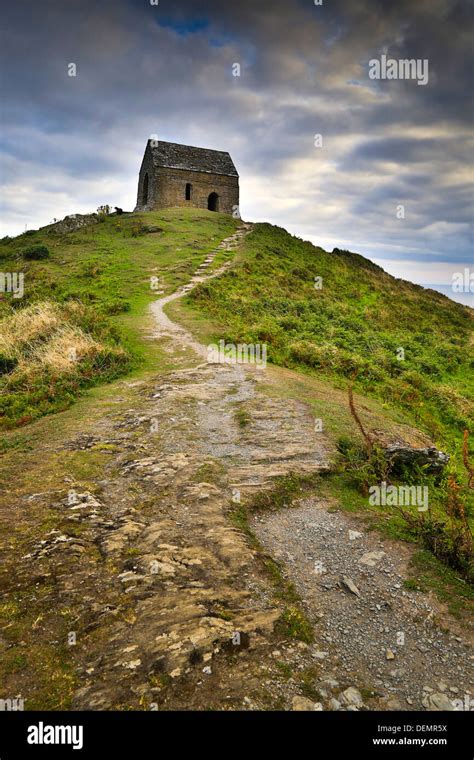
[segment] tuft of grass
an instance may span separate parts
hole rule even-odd
[[[299,682],[301,693],[307,698],[315,702],[320,701],[321,695],[315,684],[315,682],[318,677],[318,670],[313,666],[305,669],[299,673]]]
[[[254,511],[267,510],[275,510],[291,506],[295,499],[304,497],[304,495],[312,492],[319,481],[319,474],[304,474],[290,473],[287,475],[276,478],[272,489],[259,492],[254,497],[250,505],[250,509]]]
[[[282,675],[285,680],[290,680],[293,676],[293,670],[291,666],[287,663],[283,661],[276,661],[275,665]]]
[[[250,424],[251,420],[251,416],[247,410],[243,407],[239,405],[234,411],[234,416],[237,423],[241,428],[246,428]]]
[[[313,627],[301,607],[291,606],[286,608],[277,624],[278,631],[284,636],[302,641],[309,644],[313,642],[314,638]]]
[[[426,588],[422,587],[419,582],[419,581],[412,578],[408,578],[403,581],[403,585],[406,590],[414,591],[418,592],[422,592],[426,591]]]
[[[221,482],[225,472],[225,468],[220,462],[214,461],[208,461],[199,466],[192,478],[194,482],[218,483]]]

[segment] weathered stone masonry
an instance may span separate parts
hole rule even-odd
[[[239,177],[229,153],[159,141],[148,140],[140,171],[136,211],[153,210],[177,206],[201,208],[228,214],[238,215],[239,197]]]

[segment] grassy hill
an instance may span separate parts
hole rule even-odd
[[[266,343],[270,362],[326,376],[339,385],[354,377],[361,392],[379,397],[389,404],[403,407],[430,435],[446,443],[453,435],[457,438],[474,418],[472,368],[472,310],[456,303],[436,292],[393,277],[362,256],[337,249],[330,253],[269,224],[257,224],[231,270],[221,277],[197,287],[187,299],[188,303],[209,315],[219,327],[219,335],[229,342]]]
[[[150,366],[157,359],[152,344],[143,342],[143,330],[148,304],[155,299],[157,290],[171,291],[187,281],[209,252],[225,237],[233,232],[238,223],[229,217],[173,210],[160,214],[102,216],[100,222],[63,234],[57,224],[0,241],[0,272],[24,273],[24,297],[15,299],[11,293],[0,294],[0,429],[9,429],[28,423],[44,414],[62,410],[71,404],[83,388],[112,379],[137,367]],[[32,258],[45,247],[49,253],[45,258]]]
[[[472,522],[474,502],[463,460],[463,431],[472,429],[474,417],[472,338],[472,311],[435,292],[395,278],[358,254],[337,250],[330,253],[268,224],[258,224],[247,238],[232,268],[220,277],[195,287],[176,312],[188,319],[194,330],[205,315],[208,332],[201,337],[212,343],[223,338],[228,343],[266,343],[269,361],[327,381],[331,387],[346,388],[353,382],[361,397],[377,397],[392,415],[396,409],[452,457],[442,477],[430,475],[424,468],[410,466],[399,478],[388,472],[383,454],[364,450],[354,435],[354,420],[337,444],[345,459],[344,472],[333,477],[333,494],[352,509],[366,499],[369,487],[387,479],[400,484],[426,485],[430,494],[430,510],[428,518],[419,512],[392,515],[386,527],[395,538],[417,537],[424,546],[467,578],[473,578],[472,557]]]
[[[270,362],[324,375],[340,386],[355,375],[360,390],[408,411],[415,422],[444,444],[454,435],[456,439],[473,420],[472,347],[472,311],[431,290],[394,278],[360,255],[335,249],[331,254],[268,224],[257,224],[228,273],[195,289],[186,302],[213,320],[216,337],[232,342],[267,343]],[[175,209],[160,213],[103,217],[100,222],[64,235],[54,225],[0,241],[0,271],[25,273],[25,294],[17,300],[7,293],[0,297],[0,425],[7,428],[23,423],[66,402],[83,385],[107,379],[150,360],[149,347],[144,345],[140,330],[147,306],[161,289],[168,293],[184,282],[215,246],[235,229],[238,223],[229,217],[192,210]],[[50,252],[48,258],[32,261],[26,254],[44,244]],[[71,361],[60,354],[71,349]],[[57,387],[68,376],[65,388]]]
[[[360,391],[407,410],[417,424],[445,445],[473,421],[472,311],[434,292],[393,277],[360,255],[335,249],[331,254],[270,224],[258,224],[248,237],[230,272],[193,290],[186,303],[212,319],[216,337],[232,342],[266,343],[270,362],[324,375],[340,386],[356,375]],[[149,345],[145,347],[140,330],[147,306],[161,289],[168,293],[184,282],[215,246],[235,229],[238,223],[229,217],[192,210],[173,209],[162,213],[102,217],[100,222],[63,235],[55,225],[0,241],[0,271],[24,273],[25,294],[17,300],[7,293],[0,296],[0,426],[13,427],[69,402],[82,386],[121,374],[150,360]],[[30,260],[26,254],[44,244],[50,252],[46,259]],[[73,359],[59,355],[68,349]]]

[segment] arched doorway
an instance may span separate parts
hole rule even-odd
[[[208,200],[208,210],[213,211],[218,211],[219,209],[219,197],[217,193],[213,192],[209,195]]]
[[[144,179],[143,183],[142,198],[142,205],[146,205],[148,201],[149,183],[149,178],[148,173],[146,173]]]

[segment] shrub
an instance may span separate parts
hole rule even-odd
[[[40,302],[25,307],[16,312],[12,310],[0,322],[0,430],[27,424],[42,415],[65,409],[71,404],[83,388],[115,377],[127,370],[130,365],[130,355],[117,345],[117,337],[103,314],[79,301],[69,301],[63,305],[52,302]]]
[[[313,642],[314,636],[312,625],[302,610],[295,606],[291,606],[284,611],[277,625],[277,629],[279,629],[282,635],[302,641],[309,644]]]
[[[25,260],[42,260],[50,257],[50,252],[47,246],[39,244],[31,246],[23,250],[21,254]]]
[[[103,272],[103,267],[96,261],[87,261],[82,264],[80,272],[80,276],[87,278],[91,278],[95,277],[99,275]]]
[[[345,457],[349,458],[357,453],[357,457],[360,461],[366,458],[364,450],[362,446],[357,444],[349,435],[343,435],[338,438],[337,444],[337,450]]]
[[[117,298],[104,303],[102,309],[103,313],[107,315],[115,315],[121,313],[130,311],[130,302],[126,300],[121,298]]]
[[[125,228],[123,233],[125,237],[132,237],[136,238],[146,234],[147,230],[146,226],[140,223],[135,223],[127,228]]]

